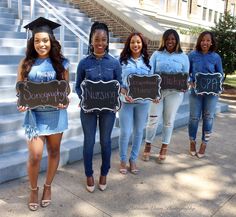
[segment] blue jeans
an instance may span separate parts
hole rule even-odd
[[[146,128],[146,139],[145,139],[147,143],[152,143],[156,135],[156,131],[159,123],[163,118],[162,139],[162,144],[167,144],[167,146],[170,142],[173,130],[174,124],[175,119],[177,111],[183,100],[184,94],[183,92],[180,92],[172,90],[163,90],[162,93],[162,97],[159,103],[155,104],[156,103],[151,103],[148,115],[148,122]]]
[[[119,147],[120,161],[125,162],[127,162],[127,154],[129,141],[132,131],[133,131],[132,143],[132,147],[130,156],[129,160],[134,162],[137,160],[139,153],[143,137],[143,132],[147,118],[147,115],[149,106],[149,102],[147,103],[123,103],[121,108],[119,112],[120,134],[119,141]]]
[[[93,152],[95,141],[97,122],[99,123],[100,140],[102,160],[101,171],[101,175],[105,177],[108,173],[110,168],[111,148],[111,135],[115,120],[115,113],[110,111],[92,112],[86,113],[81,109],[80,115],[81,119],[82,127],[84,134],[83,161],[84,159],[85,175],[90,178],[93,174],[93,168],[92,162],[93,156]]]
[[[212,132],[213,122],[215,115],[216,105],[218,100],[218,96],[205,94],[203,95],[196,95],[192,89],[190,94],[189,96],[190,114],[188,130],[189,132],[189,139],[195,141],[198,129],[199,121],[202,115],[203,124],[202,125],[202,140],[206,145],[209,140]]]

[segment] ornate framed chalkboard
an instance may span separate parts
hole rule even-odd
[[[118,81],[117,80],[113,80],[105,82],[100,80],[101,81],[93,81],[85,79],[81,84],[82,94],[81,106],[83,110],[88,112],[105,110],[115,111],[119,110],[121,106],[119,96],[120,89],[120,85]]]
[[[128,91],[127,95],[132,97],[135,100],[140,99],[144,100],[145,99],[152,100],[161,97],[160,90],[161,77],[157,74],[149,75],[144,75],[130,74],[127,79],[128,79]]]
[[[69,103],[68,94],[69,96],[70,89],[69,84],[67,81],[63,80],[60,81],[56,80],[52,80],[54,81],[44,82],[38,83],[30,81],[21,81],[17,82],[16,86],[17,92],[17,98],[18,96],[17,105],[20,106],[25,106],[30,108],[31,109],[41,106],[43,106],[58,107],[59,103],[66,105]]]
[[[188,88],[188,74],[186,73],[168,74],[163,72],[160,74],[162,79],[161,84],[161,88],[162,90],[167,89],[172,89],[181,91],[189,89]]]
[[[195,93],[198,94],[208,94],[219,95],[222,91],[222,77],[221,73],[218,72],[213,74],[209,73],[204,73],[198,72],[200,73],[196,73],[195,78]]]

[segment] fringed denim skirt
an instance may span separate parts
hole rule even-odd
[[[25,118],[23,126],[25,130],[26,137],[30,140],[33,138],[40,136],[61,133],[67,129],[68,129],[68,119],[67,110],[65,109],[58,109],[46,107],[47,108],[38,108],[30,110],[26,112]]]

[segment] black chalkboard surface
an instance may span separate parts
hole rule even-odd
[[[198,72],[200,73],[196,73],[195,79],[196,87],[195,85],[195,90],[196,94],[208,94],[219,95],[222,91],[222,77],[221,73],[218,72],[213,74],[209,73],[204,73]]]
[[[19,106],[25,106],[30,108],[31,109],[41,106],[45,106],[56,107],[61,103],[61,104],[66,105],[69,103],[68,95],[70,90],[68,81],[62,80],[60,81],[56,80],[52,80],[54,81],[44,82],[39,83],[28,81],[21,81],[17,82],[16,87],[18,93],[17,94],[18,99],[17,104]]]
[[[115,111],[119,110],[121,105],[120,102],[119,95],[120,89],[120,85],[118,81],[117,80],[113,80],[105,82],[100,80],[100,81],[95,82],[90,80],[85,80],[81,83],[82,95],[81,106],[83,110],[88,112],[95,111],[108,110]]]
[[[183,90],[187,90],[188,88],[188,84],[187,86],[188,80],[188,74],[185,73],[169,74],[163,72],[160,74],[162,79],[161,86],[161,88],[162,90],[167,89],[172,89],[181,91]]]
[[[127,79],[128,79],[128,91],[127,95],[132,97],[135,100],[140,99],[144,100],[145,99],[154,100],[152,99],[160,98],[160,87],[161,77],[157,74],[150,75],[146,75],[130,74]]]

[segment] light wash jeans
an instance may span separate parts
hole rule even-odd
[[[156,135],[156,131],[159,123],[160,123],[162,117],[163,121],[162,136],[162,144],[167,144],[167,146],[170,142],[173,130],[174,124],[175,119],[177,111],[183,100],[184,94],[185,93],[173,90],[163,90],[162,93],[162,97],[159,103],[155,104],[156,103],[151,103],[148,115],[148,120],[146,128],[146,139],[145,139],[147,143],[152,143]]]
[[[201,114],[203,122],[202,127],[202,140],[206,145],[209,140],[212,132],[213,122],[215,116],[216,106],[218,100],[218,96],[212,95],[205,95],[207,94],[201,95],[196,95],[192,88],[190,95],[189,96],[190,114],[188,130],[189,132],[189,139],[195,141],[198,129],[199,121],[201,118]]]
[[[132,132],[133,130],[132,145],[132,146],[129,160],[133,162],[137,160],[139,153],[143,137],[143,131],[145,127],[145,124],[147,120],[147,115],[149,106],[149,102],[145,103],[123,103],[121,108],[119,112],[120,134],[119,141],[119,147],[120,161],[125,162],[127,162],[127,156],[129,140]]]

